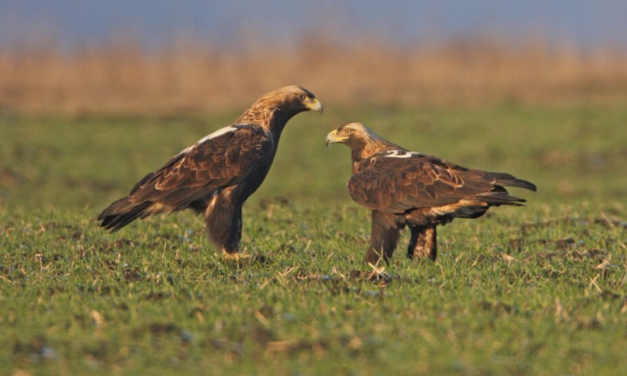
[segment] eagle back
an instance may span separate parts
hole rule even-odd
[[[269,132],[259,125],[249,124],[235,124],[219,130],[203,138],[193,145],[185,149],[175,156],[161,168],[143,178],[131,191],[131,199],[135,201],[156,200],[174,205],[181,205],[183,201],[192,200],[224,187],[250,181],[252,186],[258,187],[268,171],[276,151],[276,144]]]
[[[457,201],[466,196],[479,192],[485,192],[491,190],[492,184],[491,179],[486,179],[483,172],[470,170],[434,157],[404,150],[388,150],[374,155],[364,160],[357,165],[356,171],[349,181],[348,186],[351,197],[360,204],[372,210],[400,213],[417,208],[444,205]]]

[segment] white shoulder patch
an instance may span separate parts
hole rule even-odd
[[[417,153],[415,153],[402,150],[391,150],[393,151],[388,151],[386,156],[384,157],[391,158],[410,158],[415,155],[420,155]]]
[[[206,136],[201,139],[195,144],[181,151],[178,155],[187,153],[193,149],[197,146],[208,140],[219,137],[219,136],[232,132],[236,131],[238,128],[233,126],[228,126],[223,128],[222,128]]]
[[[185,149],[184,149],[180,152],[177,154],[177,156],[181,154],[185,154],[187,153],[195,147],[193,146],[197,146],[195,145],[193,145],[189,147]]]
[[[199,144],[211,139],[216,138],[225,134],[236,131],[239,128],[237,128],[233,126],[228,126],[223,128],[222,128],[208,135],[197,142],[197,144]]]

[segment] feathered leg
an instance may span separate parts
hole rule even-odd
[[[242,228],[242,205],[237,198],[235,193],[232,189],[228,189],[216,195],[210,200],[205,213],[205,219],[210,240],[220,248],[220,250],[228,256],[236,256],[239,250]]]
[[[399,241],[400,233],[399,225],[396,221],[395,216],[383,214],[379,212],[373,211],[372,214],[371,235],[370,246],[365,256],[366,263],[377,264],[382,258],[387,264],[392,257]]]
[[[410,226],[411,236],[408,249],[408,257],[411,259],[423,259],[428,258],[435,261],[437,256],[437,234],[436,225],[430,226]]]

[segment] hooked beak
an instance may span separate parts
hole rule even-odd
[[[306,106],[309,110],[319,112],[321,115],[323,112],[323,106],[321,102],[316,98],[313,98],[313,100],[306,104]]]
[[[326,136],[325,143],[328,148],[330,148],[330,144],[335,143],[340,143],[347,139],[347,137],[344,137],[338,136],[337,132],[339,131],[335,130],[331,132]]]

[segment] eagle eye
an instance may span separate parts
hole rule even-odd
[[[352,132],[352,130],[348,129],[344,129],[344,133],[347,135],[350,135]]]
[[[306,95],[302,94],[299,96],[299,98],[302,102],[303,101],[306,99]]]

